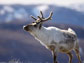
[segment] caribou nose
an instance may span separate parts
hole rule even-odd
[[[23,29],[27,31],[28,27],[27,26],[23,26]]]

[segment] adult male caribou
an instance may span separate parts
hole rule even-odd
[[[72,63],[72,56],[73,58],[71,51],[74,50],[78,59],[79,59],[79,63],[81,63],[81,61],[79,51],[79,45],[77,40],[77,36],[75,32],[70,28],[67,30],[63,30],[56,27],[46,27],[42,26],[43,22],[50,20],[51,20],[52,14],[54,13],[51,12],[48,18],[44,18],[42,11],[40,11],[40,17],[39,15],[37,20],[35,17],[31,16],[31,17],[36,21],[31,24],[26,25],[23,27],[24,29],[25,30],[35,37],[35,39],[39,40],[40,43],[48,49],[52,51],[54,63],[57,63],[56,57],[57,59],[57,53],[59,52],[66,53],[69,57],[69,63]]]

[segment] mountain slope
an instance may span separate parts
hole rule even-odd
[[[35,63],[40,62],[44,63],[46,62],[51,63],[52,61],[52,57],[51,52],[44,47],[28,33],[23,30],[22,28],[25,23],[22,24],[20,23],[21,24],[17,23],[19,24],[15,23],[17,24],[11,23],[6,24],[8,23],[2,23],[0,27],[0,62],[7,62],[13,59],[20,60],[18,61],[25,62],[29,62],[27,61],[32,62],[37,62]],[[68,29],[66,28],[70,27],[76,31],[78,36],[80,40],[80,44],[81,48],[84,48],[83,46],[84,42],[83,44],[84,39],[83,41],[84,37],[83,35],[84,33],[84,29],[81,27],[70,25],[71,26],[60,24],[48,24],[48,23],[43,26],[52,26],[50,25],[54,26],[64,29]],[[58,59],[61,63],[63,58],[64,61],[65,59],[65,62],[63,63],[66,63],[68,59],[67,58],[65,54],[60,54],[58,55]],[[74,57],[74,62],[77,62],[75,58],[77,57]],[[84,55],[81,56],[84,57]],[[83,50],[84,52],[84,49]]]
[[[27,5],[29,6],[25,5],[10,5],[8,6],[4,5],[0,5],[0,9],[1,7],[0,11],[2,11],[2,13],[0,15],[0,22],[4,22],[19,21],[23,21],[23,22],[31,20],[30,15],[34,15],[36,17],[38,14],[39,16],[39,11],[42,10],[43,10],[45,18],[46,17],[49,15],[50,11],[53,11],[53,22],[58,23],[62,23],[71,24],[75,25],[84,26],[84,13],[76,11],[77,10],[70,9],[65,7],[61,7],[52,5]]]

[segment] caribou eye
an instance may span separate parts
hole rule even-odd
[[[34,23],[36,22],[31,22]]]
[[[37,27],[37,25],[34,25],[34,27]]]
[[[35,23],[37,24],[41,23],[39,22]]]

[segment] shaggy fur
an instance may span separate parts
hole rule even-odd
[[[46,27],[42,26],[40,30],[39,28],[40,24],[38,24],[36,28],[34,25],[30,26],[28,25],[23,28],[27,27],[26,30],[27,32],[27,29],[29,33],[35,37],[35,39],[36,39],[44,46],[48,49],[52,51],[54,58],[54,63],[57,63],[56,58],[58,52],[66,53],[70,58],[69,59],[69,63],[73,63],[71,62],[72,60],[72,56],[71,52],[73,49],[76,53],[79,60],[79,63],[81,63],[81,61],[79,53],[79,47],[77,39],[77,36],[75,32],[70,28],[67,30],[63,30],[56,27]]]
[[[65,51],[68,52],[73,49],[76,45],[77,41],[77,37],[73,30],[72,31],[71,33],[69,30],[62,30],[58,28],[54,27],[48,27],[48,28],[41,26],[43,27],[39,30],[40,29],[33,30],[35,31],[29,32],[38,40],[39,40],[42,45],[48,48],[47,46],[48,46],[52,45],[56,47],[55,50],[55,51],[60,52],[60,51],[65,52],[61,50],[63,49],[67,50]]]
[[[69,63],[72,63],[72,56],[73,58],[71,51],[74,50],[78,59],[79,59],[79,63],[81,63],[81,61],[79,51],[79,45],[77,40],[77,36],[75,32],[70,28],[67,30],[63,30],[56,27],[46,27],[42,26],[42,23],[46,21],[53,19],[51,18],[53,13],[51,12],[48,18],[44,18],[42,11],[40,11],[41,16],[38,16],[38,19],[34,18],[36,17],[30,16],[36,21],[31,24],[27,25],[23,27],[24,29],[25,30],[29,32],[29,33],[35,37],[35,39],[36,39],[44,46],[48,49],[52,51],[53,57],[53,62],[56,63],[57,63],[56,57],[57,59],[57,53],[59,52],[66,53],[69,57]]]

